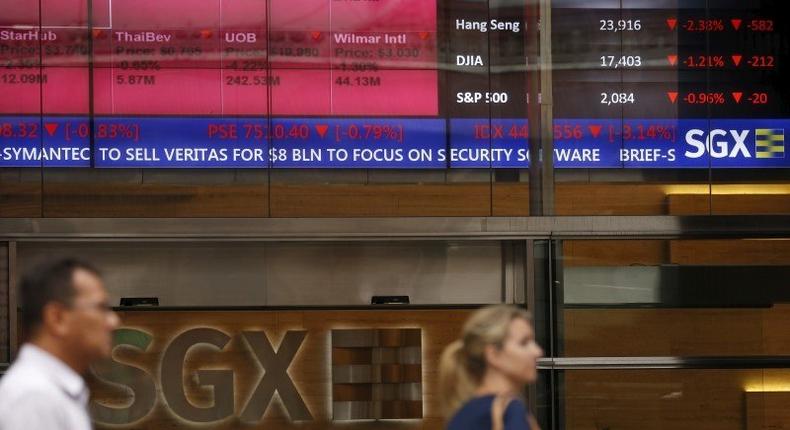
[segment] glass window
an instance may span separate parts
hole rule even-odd
[[[784,326],[790,315],[786,282],[790,277],[790,240],[743,239],[739,240],[630,240],[626,241],[582,240],[564,241],[561,246],[562,257],[557,268],[557,355],[571,357],[624,356],[769,356],[790,354],[789,342],[783,341]]]
[[[787,390],[790,374],[787,369],[742,369],[720,370],[713,369],[633,370],[568,370],[557,372],[557,412],[559,429],[693,429],[704,428],[727,429],[750,429],[782,426],[790,420],[784,404],[790,394]]]
[[[18,250],[20,274],[42,259],[72,256],[80,257],[102,269],[112,303],[118,305],[122,297],[157,297],[161,306],[176,307],[281,306],[371,306],[373,296],[408,296],[411,305],[440,305],[500,303],[503,299],[504,272],[502,245],[498,242],[455,243],[438,242],[337,243],[170,243],[162,242],[74,243],[36,242],[20,244]]]
[[[787,30],[776,25],[781,6],[777,1],[756,3],[676,1],[658,2],[561,0],[552,2],[551,38],[556,211],[559,215],[681,215],[789,213],[784,133],[788,92],[779,60],[786,57]]]
[[[10,362],[11,334],[11,325],[16,323],[10,320],[11,310],[11,295],[9,277],[9,269],[8,265],[9,261],[9,253],[8,244],[0,242],[0,364]]]

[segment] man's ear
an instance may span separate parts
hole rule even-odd
[[[41,329],[52,333],[58,336],[65,335],[67,330],[65,323],[66,313],[65,305],[55,302],[50,302],[45,305],[42,311],[42,320]]]

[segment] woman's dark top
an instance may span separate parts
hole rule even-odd
[[[465,403],[455,414],[448,423],[447,430],[483,430],[492,428],[492,416],[491,418],[492,405],[495,395],[487,395],[473,398]],[[529,425],[527,421],[527,412],[525,404],[520,399],[514,399],[508,405],[504,413],[503,418],[504,430],[529,430]]]

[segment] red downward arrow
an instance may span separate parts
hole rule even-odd
[[[94,28],[93,33],[94,38],[98,39],[103,38],[103,30],[99,29],[95,29]]]
[[[676,102],[678,96],[678,92],[667,92],[667,94],[671,102],[674,103]]]
[[[739,102],[740,104],[743,93],[741,92],[733,92],[732,95],[737,104]]]
[[[57,131],[58,125],[57,123],[47,123],[46,122],[45,127],[49,135],[50,136],[54,136],[55,132]]]
[[[213,33],[211,30],[207,30],[201,30],[200,33],[201,37],[205,39],[208,39],[212,37]]]
[[[430,33],[426,32],[420,32],[419,35],[420,39],[425,40],[430,36]]]
[[[666,20],[667,24],[670,29],[671,30],[675,30],[676,25],[677,23],[677,19],[673,18],[670,18]]]
[[[731,19],[731,23],[734,28],[736,31],[740,28],[742,21],[741,19]]]
[[[742,55],[732,55],[732,59],[736,67],[738,67],[742,59]]]
[[[320,125],[315,125],[315,128],[317,132],[320,136],[322,138],[324,138],[326,134],[328,129],[328,125],[322,125],[324,124]]]
[[[312,31],[314,32],[311,32],[311,36],[314,41],[318,41],[321,37],[321,32],[316,31]]]
[[[676,55],[668,55],[667,57],[669,62],[672,66],[676,65],[677,63],[678,56]]]
[[[600,134],[602,127],[601,125],[589,125],[588,128],[594,138],[598,138]]]

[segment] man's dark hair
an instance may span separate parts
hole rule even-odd
[[[75,271],[81,269],[100,277],[99,271],[90,264],[81,260],[70,258],[66,258],[44,262],[36,266],[22,277],[19,287],[19,296],[22,309],[22,319],[21,323],[24,333],[30,337],[42,322],[44,308],[48,303],[55,302],[70,306],[75,295],[73,284],[73,275]]]

